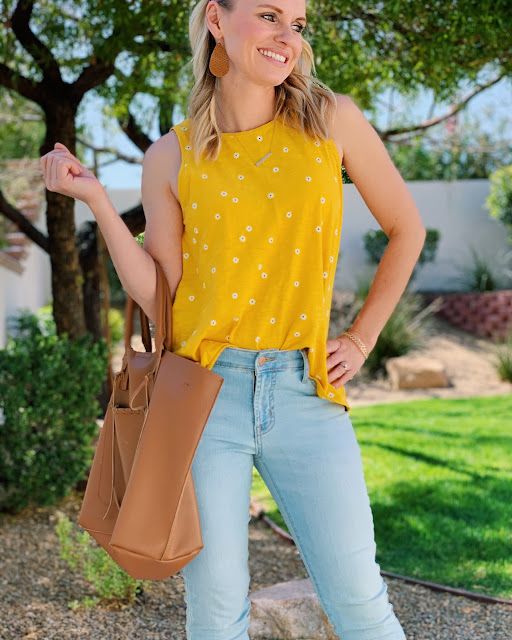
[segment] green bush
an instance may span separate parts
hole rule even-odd
[[[110,307],[108,315],[112,346],[124,337],[124,332],[125,322],[124,315],[120,310]],[[52,323],[53,313],[52,303],[51,303],[40,308],[35,315],[40,319],[45,321],[48,320]]]
[[[153,587],[149,581],[134,579],[118,565],[114,561],[101,546],[97,544],[87,531],[76,532],[72,522],[63,512],[56,512],[58,521],[55,527],[60,546],[59,555],[73,571],[80,571],[84,576],[94,587],[99,597],[112,602],[133,604],[138,593],[142,592],[144,587],[149,588]],[[86,597],[79,604],[75,601],[68,603],[71,608],[76,608],[80,605],[87,609],[98,603],[98,597]]]
[[[111,335],[111,342],[113,346],[118,342],[124,337],[125,319],[123,313],[119,310],[114,308],[110,308],[108,316],[109,320],[109,324]]]
[[[70,342],[67,333],[57,337],[54,321],[22,311],[13,321],[14,329],[8,337],[6,348],[0,351],[0,404],[3,408],[0,448],[0,511],[17,513],[27,506],[54,504],[68,493],[85,475],[94,454],[92,443],[98,429],[96,421],[102,411],[96,397],[101,390],[106,368],[106,346],[104,340],[94,343],[90,334]]]
[[[492,216],[503,224],[509,233],[508,241],[512,244],[512,165],[508,165],[497,170],[490,177],[491,186],[489,194],[486,201],[486,206]]]
[[[495,352],[497,359],[496,369],[499,375],[502,380],[512,382],[512,330],[509,330],[503,343],[503,344],[498,347]]]
[[[379,336],[375,345],[363,366],[364,371],[369,374],[386,373],[385,363],[390,357],[396,357],[407,354],[411,349],[422,346],[423,336],[423,329],[419,323],[415,321],[415,316],[420,312],[422,305],[422,297],[406,290],[403,294]]]
[[[363,238],[369,264],[379,264],[383,254],[388,244],[389,240],[383,230],[379,229],[377,230],[370,230],[364,234]],[[427,229],[425,241],[416,265],[410,279],[412,280],[416,273],[416,268],[428,262],[434,262],[436,255],[440,237],[440,232],[435,229]]]
[[[471,246],[470,250],[472,254],[473,263],[472,266],[457,266],[460,276],[452,278],[459,284],[466,290],[473,292],[494,291],[499,289],[498,280],[498,276],[494,274],[493,270],[483,257],[480,256],[475,248]]]

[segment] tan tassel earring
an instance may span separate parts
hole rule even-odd
[[[226,75],[229,70],[229,60],[225,48],[218,41],[211,55],[209,63],[209,68],[211,72],[214,76],[220,77]]]

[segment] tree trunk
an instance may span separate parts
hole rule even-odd
[[[46,191],[47,203],[46,220],[50,246],[51,277],[53,305],[53,312],[58,336],[67,331],[70,341],[82,336],[86,333],[82,288],[83,278],[79,263],[74,214],[74,199],[51,191]],[[42,155],[54,149],[54,142],[62,142],[74,155],[76,139],[75,123],[76,109],[69,106],[62,110],[62,103],[56,102],[46,113],[47,124],[45,140],[40,150]]]

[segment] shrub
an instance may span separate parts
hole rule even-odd
[[[0,404],[3,408],[2,439],[0,443],[0,510],[15,513],[30,505],[51,505],[69,493],[79,480],[83,479],[95,453],[92,443],[98,429],[96,421],[100,414],[100,407],[96,397],[101,390],[106,366],[106,346],[104,340],[94,343],[90,333],[71,342],[66,333],[57,337],[54,321],[22,311],[14,321],[14,335],[8,336],[6,348],[0,351]]]
[[[112,346],[124,337],[124,326],[125,322],[123,313],[119,310],[111,307],[108,315]],[[53,307],[51,303],[40,308],[35,315],[40,319],[52,323],[53,315]]]
[[[510,233],[508,239],[512,244],[512,165],[508,165],[497,170],[489,177],[491,182],[490,191],[485,204],[492,217],[500,221]]]
[[[501,346],[496,349],[497,364],[496,369],[499,375],[502,380],[512,382],[512,330],[509,330],[505,340]]]
[[[389,240],[383,230],[379,229],[377,230],[370,230],[364,234],[363,238],[369,264],[379,264],[383,254],[388,244]],[[440,237],[440,232],[435,229],[427,229],[425,241],[417,262],[411,276],[411,281],[416,273],[416,268],[428,262],[434,262],[436,255]]]
[[[461,275],[453,279],[461,285],[468,291],[474,292],[493,291],[498,290],[498,279],[493,270],[483,257],[479,256],[475,248],[471,246],[471,250],[473,261],[473,265],[469,267],[457,265],[457,269]]]
[[[60,544],[59,555],[73,571],[80,571],[88,582],[93,585],[99,597],[105,600],[120,604],[127,602],[133,604],[137,595],[143,591],[143,586],[151,589],[150,581],[134,579],[119,566],[103,548],[96,543],[87,531],[76,532],[72,522],[63,512],[57,511],[56,515],[58,520],[55,529]],[[98,597],[86,597],[78,604],[86,608],[93,606],[98,602]],[[77,602],[68,603],[70,607],[76,608]]]
[[[421,346],[423,339],[423,330],[420,324],[415,321],[415,316],[422,308],[422,297],[406,290],[403,294],[379,336],[375,345],[364,364],[361,370],[373,375],[386,372],[385,365],[388,358],[404,355],[414,348]]]

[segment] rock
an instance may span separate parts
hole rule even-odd
[[[385,366],[393,389],[445,387],[450,386],[443,363],[441,361],[423,356],[401,356],[388,359]]]
[[[321,605],[311,580],[307,579],[284,582],[257,591],[250,594],[251,606],[249,630],[250,637],[254,640],[272,638],[272,640],[339,640]]]

